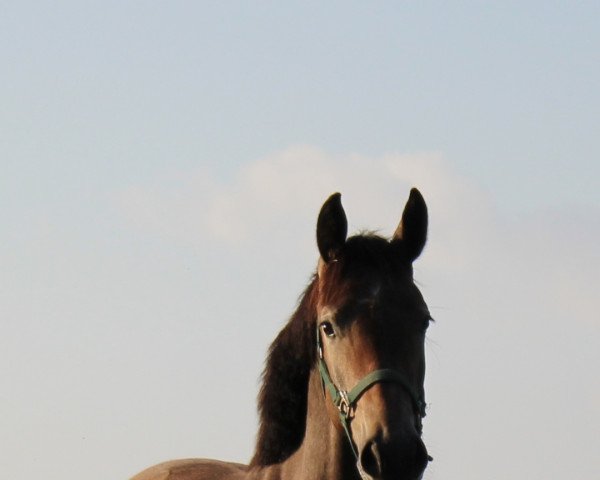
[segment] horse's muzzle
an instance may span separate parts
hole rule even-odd
[[[359,467],[363,479],[384,480],[416,480],[420,479],[430,459],[427,450],[420,437],[415,436],[411,438],[400,438],[384,440],[380,438],[376,438],[366,443],[360,454]]]

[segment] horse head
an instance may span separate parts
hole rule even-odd
[[[317,242],[320,254],[313,300],[316,322],[317,361],[324,387],[327,408],[331,421],[347,437],[363,478],[416,480],[420,478],[430,458],[421,438],[425,403],[423,386],[425,371],[424,345],[425,333],[431,319],[427,306],[413,279],[412,263],[420,254],[425,244],[427,232],[427,209],[421,193],[413,188],[399,225],[390,241],[376,235],[364,234],[347,238],[347,222],[340,195],[335,193],[323,205],[317,223]]]

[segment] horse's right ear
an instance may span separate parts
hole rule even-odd
[[[346,240],[347,232],[347,221],[345,213],[341,203],[341,193],[333,193],[323,205],[319,214],[317,224],[317,243],[321,257],[326,263],[336,260],[339,255]]]
[[[416,188],[412,188],[409,197],[402,215],[401,221],[396,230],[393,236],[392,242],[401,245],[405,256],[411,262],[415,260],[421,253],[425,245],[427,236],[428,220],[427,206],[423,197]]]

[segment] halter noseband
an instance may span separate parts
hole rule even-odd
[[[319,326],[317,326],[316,339],[317,337],[318,363],[318,367],[323,384],[327,389],[333,401],[334,406],[338,409],[340,420],[345,432],[354,456],[358,462],[359,456],[353,441],[350,429],[351,416],[352,412],[363,393],[376,383],[385,382],[391,382],[399,384],[404,388],[409,395],[416,411],[421,418],[425,417],[425,409],[426,405],[422,397],[417,395],[401,373],[397,370],[386,368],[373,371],[362,378],[349,392],[339,389],[332,380],[323,357],[323,351],[321,343]]]

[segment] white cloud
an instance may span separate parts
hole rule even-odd
[[[300,222],[304,228],[313,227],[321,203],[334,191],[342,192],[351,227],[381,229],[383,233],[390,234],[396,226],[411,186],[416,186],[421,190],[430,206],[437,214],[433,219],[433,229],[440,228],[458,238],[467,233],[461,228],[451,228],[455,224],[475,225],[482,231],[488,231],[487,200],[482,193],[448,170],[440,154],[386,155],[379,158],[369,158],[353,154],[333,156],[315,148],[303,146],[290,148],[244,166],[229,182],[218,181],[210,172],[202,170],[183,176],[176,185],[152,187],[135,186],[120,194],[120,205],[131,220],[140,226],[187,244],[197,242],[204,244],[208,238],[236,245],[284,234]],[[462,216],[470,216],[463,222]]]

